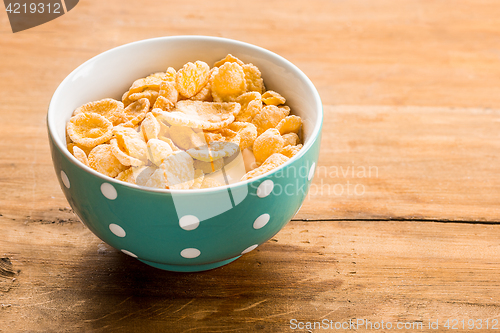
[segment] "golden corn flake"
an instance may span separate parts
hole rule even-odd
[[[129,105],[125,108],[125,112],[126,122],[122,125],[125,126],[132,127],[137,125],[145,118],[146,114],[149,110],[150,102],[147,98],[143,98],[136,101]]]
[[[77,144],[87,147],[94,147],[111,139],[112,135],[113,124],[107,118],[95,113],[80,113],[70,118],[67,124],[67,132],[72,141]]]
[[[106,98],[101,100],[88,103],[81,106],[74,111],[74,115],[82,113],[95,113],[103,116],[115,125],[116,125],[122,122],[124,117],[124,107],[123,103],[110,98]]]
[[[144,186],[149,187],[161,189],[168,189],[168,185],[166,176],[164,170],[161,168],[156,168],[149,178],[145,182]]]
[[[282,135],[282,137],[284,140],[284,146],[288,146],[289,145],[294,146],[296,145],[301,141],[296,133],[289,133],[287,134]]]
[[[158,166],[162,163],[163,160],[173,153],[173,151],[169,144],[161,140],[156,139],[152,139],[147,142],[148,155],[148,159],[154,164]]]
[[[125,107],[132,103],[132,102],[129,98],[132,93],[129,91],[125,92],[122,96],[122,103],[124,104],[124,108]]]
[[[125,147],[119,144],[116,138],[114,138],[110,140],[110,144],[112,148],[112,152],[116,158],[120,161],[120,163],[126,166],[137,166],[135,167],[141,166],[145,164],[145,160],[144,159],[140,159],[130,156],[126,151]]]
[[[214,101],[221,102],[232,102],[240,95],[246,92],[246,85],[245,74],[242,67],[238,64],[233,62],[227,62],[220,66],[218,72],[214,76],[211,82],[212,94]]]
[[[225,141],[225,137],[222,134],[214,132],[204,132],[205,140],[207,143],[219,141]]]
[[[195,132],[192,128],[184,126],[180,126],[172,125],[169,130],[170,137],[175,145],[185,150],[197,147],[206,145],[205,138],[201,131]]]
[[[280,151],[284,144],[284,141],[277,129],[272,128],[267,130],[262,134],[258,136],[253,145],[253,150],[257,164],[263,163],[269,156]]]
[[[179,93],[184,97],[189,98],[197,94],[207,83],[209,79],[210,67],[204,62],[200,61],[196,61],[194,64],[190,62],[184,65],[184,67],[177,72],[176,77],[176,88]]]
[[[263,80],[261,77],[261,73],[260,71],[257,67],[252,64],[244,64],[246,65],[242,65],[243,70],[245,74],[246,86],[246,90],[248,91],[252,91],[262,93],[263,91]]]
[[[119,162],[112,152],[112,147],[108,144],[102,144],[95,147],[90,153],[88,157],[89,166],[98,172],[113,178],[117,176],[121,172],[128,168]]]
[[[189,189],[193,185],[194,181],[194,174],[193,159],[186,152],[182,151],[178,151],[171,154],[166,158],[163,161],[160,168],[164,172],[167,183],[167,186],[171,189]]]
[[[80,145],[77,144],[73,142],[71,142],[67,144],[67,148],[73,156],[74,154],[73,148],[76,146],[85,152],[86,155],[88,156],[88,155],[92,149],[92,147],[87,147]]]
[[[200,189],[204,179],[204,172],[201,170],[195,168],[194,173],[194,181],[190,188],[191,189]]]
[[[241,66],[245,65],[244,64],[241,60],[231,54],[228,54],[225,58],[218,61],[214,64],[214,67],[219,67],[224,64],[228,62],[231,63],[236,63],[240,65]]]
[[[179,95],[174,82],[165,81],[161,84],[158,98],[156,100],[153,106],[153,109],[158,108],[162,109],[164,111],[169,111],[174,108],[176,102],[178,101]]]
[[[188,154],[195,159],[202,160],[200,161],[210,162],[222,158],[231,156],[237,152],[239,148],[236,144],[228,142],[212,142],[207,145],[187,150]]]
[[[131,94],[128,99],[133,102],[142,99],[146,99],[149,101],[150,105],[154,105],[155,102],[159,95],[159,92],[155,91],[155,90],[148,89],[144,91],[143,92]]]
[[[201,189],[218,187],[223,186],[221,183],[216,180],[212,178],[209,178],[205,177],[202,183],[201,188]]]
[[[290,107],[282,105],[278,106],[278,107],[283,113],[285,117],[289,116],[290,112]]]
[[[149,165],[151,166],[143,166],[136,168],[138,171],[136,175],[135,180],[136,185],[142,186],[146,186],[146,184],[150,179],[153,174],[159,168],[154,165]],[[166,182],[165,180],[164,188],[166,188]]]
[[[209,83],[207,83],[198,93],[190,98],[190,100],[212,102],[213,100],[211,89],[211,84]]]
[[[209,77],[209,79],[206,85],[195,95],[190,98],[192,100],[202,101],[211,102],[213,101],[211,85],[211,81],[213,80],[214,75],[218,72],[218,68],[215,67],[210,70]]]
[[[171,148],[173,152],[182,150],[178,148],[173,142],[170,138],[162,137],[159,138],[159,139],[165,142],[166,142]]]
[[[160,128],[159,135],[158,133],[158,138],[164,138],[162,137],[169,138],[170,136],[169,131],[169,126],[166,125],[161,118],[162,117],[155,116],[155,117],[159,124]]]
[[[174,68],[170,67],[168,67],[166,73],[164,81],[173,82],[175,83],[176,79],[176,70]]]
[[[253,118],[252,122],[257,128],[258,135],[262,134],[265,131],[270,128],[275,128],[285,116],[282,110],[275,106],[272,105],[262,108],[261,112]]]
[[[171,66],[164,72],[155,73],[135,81],[122,97],[122,102],[107,98],[80,106],[68,122],[66,134],[68,150],[81,162],[103,174],[131,184],[162,189],[197,189],[224,186],[216,180],[205,176],[222,169],[230,156],[242,152],[246,173],[241,180],[253,178],[266,173],[282,164],[297,154],[302,147],[298,134],[302,125],[302,118],[290,114],[290,108],[284,104],[287,100],[276,91],[267,91],[259,69],[251,63],[247,64],[229,53],[225,58],[215,63],[213,69],[201,61],[187,63],[177,73]]]
[[[240,145],[240,138],[237,132],[236,132],[232,130],[228,127],[218,130],[214,132],[222,136],[223,140],[219,140],[217,141],[222,141],[229,142],[233,143],[237,145]]]
[[[172,125],[185,126],[201,129],[214,130],[225,127],[234,121],[235,115],[239,113],[241,106],[237,103],[226,103],[204,102],[198,101],[184,100],[178,102],[174,111],[161,113],[163,118]]]
[[[287,100],[278,93],[274,91],[268,90],[262,96],[262,101],[267,105],[276,105],[284,104],[286,101]]]
[[[300,144],[295,146],[289,145],[288,145],[282,148],[279,152],[279,153],[291,158],[297,154],[300,150],[302,148],[302,144]]]
[[[274,169],[283,164],[287,161],[289,160],[289,158],[279,153],[275,153],[267,158],[265,162],[260,166],[245,174],[241,179],[242,181],[257,177],[266,173]]]
[[[207,162],[196,159],[193,160],[195,170],[196,169],[202,170],[205,173],[207,174],[215,172],[221,169],[224,165],[224,160],[225,159],[222,158],[211,161],[212,162]]]
[[[157,119],[156,119],[152,113],[148,112],[145,118],[142,122],[140,126],[141,126],[141,131],[147,143],[150,139],[158,139],[159,133],[160,135],[161,126]]]
[[[257,163],[256,163],[254,154],[253,153],[250,149],[246,149],[242,151],[242,155],[246,172],[248,172],[256,168],[257,167]]]
[[[130,183],[135,184],[135,178],[132,176],[134,176],[133,169],[134,168],[130,167],[129,168],[119,173],[115,178],[115,179]]]
[[[167,138],[171,137],[169,133],[170,131],[166,121],[162,114],[164,113],[164,112],[158,109],[154,109],[150,112],[154,115],[160,126],[160,131],[158,135],[158,138],[163,138],[163,137]]]
[[[158,72],[160,73],[155,73],[144,78],[139,79],[135,81],[130,88],[129,91],[131,94],[138,93],[142,92],[148,89],[153,90],[160,91],[160,86],[163,81],[168,80],[169,74],[162,72]]]
[[[88,158],[86,154],[82,149],[77,146],[74,146],[73,149],[73,153],[74,157],[82,163],[87,166],[89,166],[89,163]]]
[[[239,96],[236,100],[241,106],[241,111],[236,117],[235,121],[242,122],[249,122],[262,110],[261,94],[257,92],[248,92]]]
[[[259,100],[257,101],[261,102],[261,95],[259,92],[251,91],[252,92],[247,92],[239,96],[236,100],[241,106],[242,113],[244,109],[245,109],[249,102],[256,100]]]
[[[142,166],[138,167],[130,167],[127,169],[118,174],[115,178],[116,179],[122,181],[127,182],[131,184],[136,184],[136,180],[138,176],[146,167],[145,166]]]
[[[140,133],[136,132],[134,129],[126,127],[118,126],[113,129],[113,133],[115,136],[120,147],[124,147],[123,148],[126,154],[139,160],[145,161],[147,156],[147,145]]]
[[[153,110],[169,111],[173,109],[175,105],[174,103],[173,103],[163,96],[158,96],[158,97],[155,101],[153,108]]]
[[[276,127],[279,131],[281,135],[287,134],[290,133],[298,133],[300,128],[302,124],[302,120],[299,116],[291,115],[281,120],[279,124]]]
[[[239,145],[241,150],[251,147],[254,143],[254,142],[257,137],[257,130],[256,126],[250,123],[242,122],[232,122],[227,128],[237,133],[239,140]]]

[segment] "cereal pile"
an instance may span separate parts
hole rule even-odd
[[[246,64],[229,53],[225,58],[215,63],[212,69],[203,61],[189,62],[177,71],[170,67],[164,72],[157,73],[136,80],[122,98],[122,102],[109,98],[88,103],[76,109],[67,124],[67,148],[80,162],[105,175],[119,180],[142,186],[164,189],[195,189],[222,186],[218,181],[205,175],[218,171],[235,156],[241,152],[245,163],[245,173],[240,180],[253,178],[265,173],[284,163],[302,148],[299,135],[302,123],[301,117],[290,115],[290,108],[285,105],[286,100],[279,93],[266,89],[259,69],[251,63]]]

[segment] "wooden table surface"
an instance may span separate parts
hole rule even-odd
[[[500,319],[500,4],[497,0],[431,1],[404,0],[296,1],[98,1],[82,0],[70,13],[41,26],[13,35],[3,8],[0,14],[0,323],[0,332],[319,332],[323,329],[293,329],[291,322],[366,320],[375,323],[422,323],[424,332],[438,319],[438,331],[448,331],[445,320],[458,320],[458,331],[480,331],[467,329],[468,319],[488,321],[490,331]],[[115,46],[146,38],[186,34],[221,36],[256,44],[286,57],[304,71],[316,85],[324,102],[325,120],[319,164],[311,191],[298,215],[270,241],[226,267],[200,273],[182,274],[153,269],[99,241],[73,214],[58,185],[50,157],[45,122],[46,112],[52,93],[68,73],[89,58]],[[376,331],[361,325],[355,332]]]

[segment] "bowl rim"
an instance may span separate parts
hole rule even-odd
[[[52,141],[63,154],[76,166],[106,182],[114,183],[122,186],[126,186],[132,189],[158,193],[187,194],[191,194],[223,191],[243,186],[247,186],[264,178],[267,178],[282,170],[305,154],[319,138],[323,120],[323,107],[321,99],[317,90],[312,82],[298,67],[284,57],[277,54],[262,47],[252,44],[232,39],[220,37],[197,35],[178,35],[174,36],[167,36],[145,39],[123,44],[100,53],[87,60],[68,74],[56,89],[50,100],[47,113],[47,122],[48,132]],[[285,64],[310,88],[313,93],[313,97],[318,106],[317,115],[317,119],[308,141],[298,153],[287,161],[276,168],[257,177],[234,183],[212,188],[198,189],[159,189],[137,185],[115,179],[100,173],[78,161],[61,142],[56,134],[56,127],[51,119],[50,115],[55,112],[54,101],[60,97],[62,88],[70,80],[84,67],[98,58],[110,53],[135,45],[161,41],[166,40],[199,40],[201,39],[207,41],[221,41],[247,47],[264,54],[269,58],[280,61]]]

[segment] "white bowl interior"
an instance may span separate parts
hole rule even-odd
[[[49,107],[48,118],[49,128],[57,144],[69,157],[74,158],[66,149],[65,126],[75,109],[84,103],[110,97],[120,100],[122,95],[135,80],[155,72],[164,71],[170,66],[177,70],[189,61],[203,60],[210,65],[231,53],[246,63],[252,63],[260,69],[267,89],[275,90],[285,97],[294,115],[302,117],[305,149],[309,147],[320,129],[322,120],[322,107],[319,95],[310,80],[295,65],[278,55],[259,47],[237,41],[215,37],[195,36],[178,36],[176,37],[165,37],[139,41],[112,49],[89,60],[77,68],[63,81],[54,94]]]

